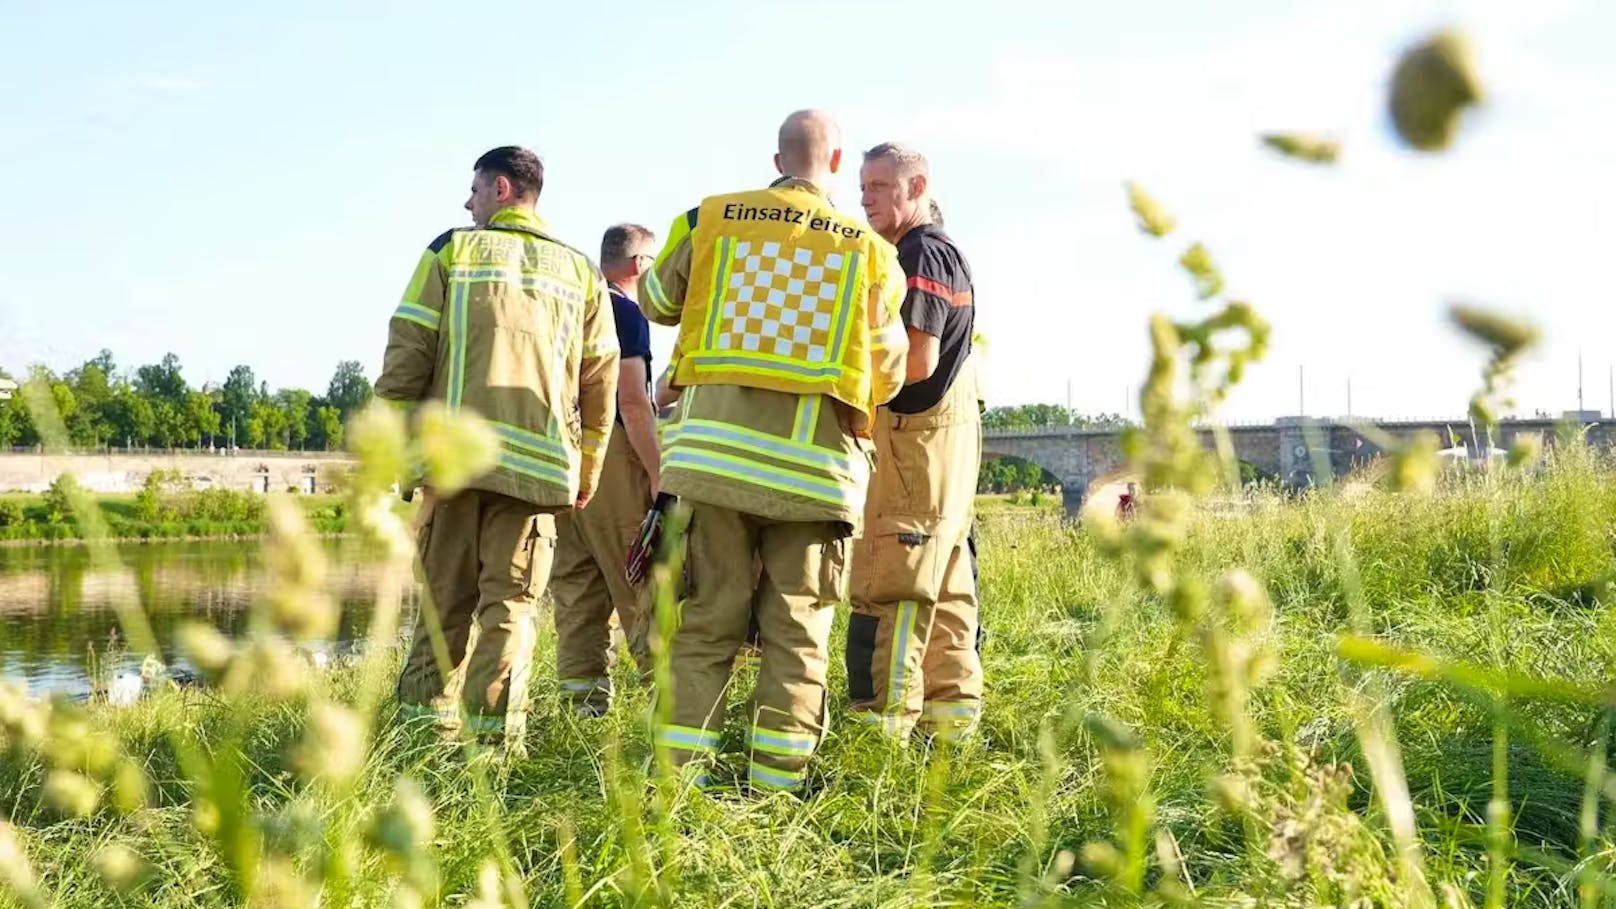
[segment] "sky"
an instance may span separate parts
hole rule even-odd
[[[849,156],[885,139],[907,142],[926,152],[949,231],[973,266],[991,404],[1067,403],[1084,412],[1131,412],[1147,360],[1146,320],[1156,311],[1187,317],[1206,311],[1173,260],[1194,239],[1211,249],[1234,297],[1249,301],[1275,325],[1271,352],[1222,412],[1231,421],[1348,413],[1375,418],[1461,415],[1486,355],[1445,321],[1449,301],[1481,303],[1532,318],[1546,337],[1519,370],[1519,412],[1576,408],[1581,355],[1586,408],[1610,410],[1616,310],[1607,271],[1616,238],[1615,4],[1593,0],[1229,0],[1223,3],[905,2],[481,3],[32,3],[0,3],[0,222],[0,366],[71,368],[109,347],[126,367],[177,354],[191,383],[221,382],[234,364],[249,363],[269,385],[323,388],[340,359],[379,369],[388,319],[426,242],[463,223],[471,161],[493,145],[524,144],[547,162],[540,210],[561,238],[592,252],[608,224],[633,220],[658,232],[704,196],[767,184],[777,123],[797,107],[825,107],[840,119]],[[1445,156],[1400,150],[1384,118],[1385,81],[1402,47],[1444,24],[1469,33],[1489,96]],[[1281,160],[1257,145],[1260,132],[1330,131],[1345,144],[1341,165],[1321,170]],[[1121,184],[1137,179],[1179,219],[1180,231],[1164,244],[1136,232]],[[839,206],[858,212],[857,168],[847,166],[832,191]],[[665,362],[673,331],[655,328],[658,362]]]

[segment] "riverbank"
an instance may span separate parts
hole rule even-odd
[[[221,490],[209,490],[150,498],[139,494],[101,494],[93,497],[113,539],[121,543],[164,541],[223,541],[260,539],[267,531],[261,494]],[[81,524],[59,497],[48,494],[0,494],[0,546],[75,545],[86,542]],[[346,503],[342,495],[297,495],[296,500],[303,506],[311,531],[321,535],[343,534],[347,531]]]

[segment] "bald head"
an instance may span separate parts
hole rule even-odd
[[[820,183],[839,170],[841,155],[841,129],[825,111],[809,109],[795,112],[788,116],[780,127],[778,137],[778,152],[775,159],[777,168],[783,175],[805,179]]]

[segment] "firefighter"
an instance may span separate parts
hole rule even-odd
[[[909,338],[904,389],[877,412],[874,433],[877,466],[866,503],[864,534],[855,549],[846,660],[850,708],[856,718],[904,738],[914,729],[954,739],[976,728],[983,684],[977,641],[979,623],[970,534],[981,447],[979,389],[972,354],[974,301],[970,267],[954,243],[934,221],[940,214],[929,198],[927,164],[922,154],[887,142],[867,151],[861,173],[862,202],[871,226],[896,245],[907,283],[901,316]]]
[[[581,717],[601,717],[609,706],[612,690],[609,668],[614,660],[610,620],[614,613],[642,677],[650,673],[647,588],[630,586],[624,572],[626,553],[656,495],[660,464],[654,408],[650,397],[651,355],[649,327],[635,300],[640,277],[655,258],[654,233],[639,225],[625,224],[609,227],[602,239],[600,265],[609,287],[620,355],[615,420],[608,443],[598,494],[588,510],[557,516],[557,553],[550,584],[557,635],[557,673],[564,701]]]
[[[419,553],[430,602],[422,607],[398,686],[398,698],[408,713],[435,715],[448,730],[462,724],[453,687],[459,687],[466,732],[517,743],[525,726],[527,689],[536,634],[534,591],[545,588],[556,543],[555,514],[587,505],[597,488],[618,379],[618,353],[606,281],[587,256],[555,240],[535,210],[543,182],[543,162],[527,149],[509,146],[491,150],[476,161],[468,208],[476,226],[447,231],[429,244],[393,316],[377,396],[405,407],[430,399],[486,419],[500,440],[498,465],[453,496],[439,498],[425,489]],[[432,624],[440,627],[449,665],[436,658]],[[473,621],[478,629],[475,646],[467,653]]]
[[[845,597],[849,541],[860,524],[870,469],[868,431],[876,407],[896,393],[902,382],[906,336],[897,320],[903,278],[891,245],[833,207],[825,189],[841,164],[839,128],[825,113],[800,110],[780,127],[775,164],[782,177],[766,188],[710,197],[675,221],[652,272],[642,281],[641,308],[654,323],[679,326],[678,361],[672,384],[683,388],[663,459],[662,489],[688,504],[685,601],[670,645],[671,687],[670,721],[655,728],[655,742],[700,783],[699,763],[717,752],[732,665],[755,615],[762,649],[750,723],[748,781],[754,790],[800,790],[806,783],[806,765],[826,730],[827,649],[835,605]]]

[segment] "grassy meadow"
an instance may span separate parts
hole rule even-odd
[[[1431,893],[1435,905],[1601,906],[1610,892],[1612,782],[1603,768],[1609,681],[1616,673],[1616,604],[1606,587],[1616,570],[1616,474],[1585,450],[1567,446],[1535,471],[1447,477],[1426,495],[1347,484],[1294,499],[1252,491],[1238,508],[1195,510],[1179,552],[1180,571],[1215,576],[1238,564],[1266,587],[1273,603],[1235,635],[1198,634],[1158,598],[1144,594],[1101,535],[1039,507],[985,506],[980,531],[987,701],[980,737],[960,746],[899,745],[843,722],[842,619],[837,622],[830,733],[814,763],[812,793],[763,797],[743,793],[745,696],[755,665],[742,659],[716,791],[701,795],[649,770],[648,699],[619,665],[623,695],[605,720],[577,720],[558,707],[551,635],[542,635],[525,756],[451,745],[397,719],[385,695],[397,655],[306,679],[306,687],[281,699],[229,687],[168,692],[124,710],[93,704],[80,716],[58,710],[46,740],[79,741],[86,753],[30,747],[19,705],[0,702],[0,810],[12,823],[0,842],[0,905],[135,906],[643,905],[811,907],[981,905],[1419,905]],[[88,802],[60,777],[110,740],[149,782],[143,799],[120,799],[120,774],[107,770],[103,804]],[[1273,655],[1236,696],[1210,672],[1231,648]],[[321,704],[350,705],[371,743],[322,718]],[[1399,816],[1411,808],[1412,852],[1399,848]],[[1356,629],[1367,643],[1342,658],[1340,640]],[[1246,758],[1231,757],[1235,735],[1250,736]],[[1374,645],[1417,651],[1421,658],[1388,657]],[[1228,720],[1233,697],[1251,729]],[[1405,783],[1376,775],[1390,761]]]

